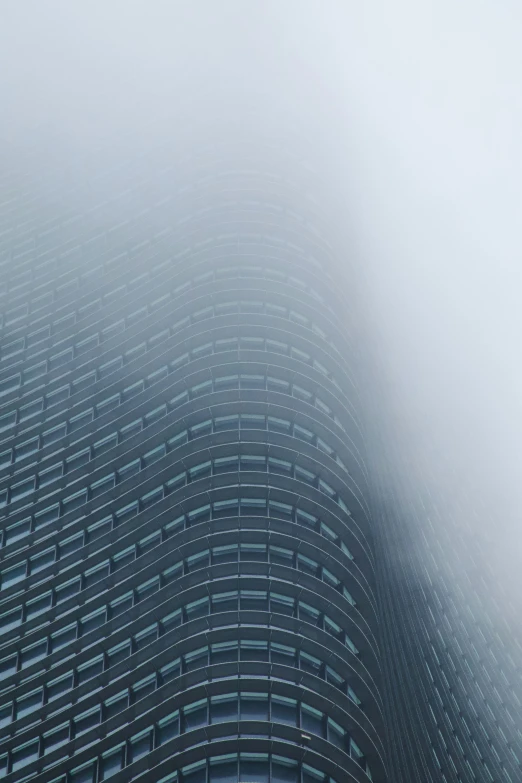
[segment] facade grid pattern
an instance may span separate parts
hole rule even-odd
[[[436,504],[432,481],[402,487],[394,435],[378,411],[362,340],[356,298],[323,231],[301,167],[285,153],[236,146],[232,153],[212,147],[184,167],[165,165],[150,179],[150,161],[137,159],[118,170],[116,191],[105,184],[115,172],[94,172],[93,189],[106,197],[87,209],[73,187],[68,204],[41,183],[4,180],[0,237],[0,777],[11,783],[34,780],[44,783],[235,783],[515,783],[522,779],[522,696],[519,666],[513,656],[521,648],[491,595],[494,578],[483,558],[483,547]]]

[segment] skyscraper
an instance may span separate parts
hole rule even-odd
[[[119,175],[118,191],[86,210],[74,197],[44,210],[37,193],[6,182],[4,196],[0,389],[1,528],[0,657],[0,773],[10,781],[33,780],[52,783],[97,783],[102,780],[177,783],[337,783],[390,780],[387,757],[394,757],[393,774],[412,780],[403,747],[415,745],[418,730],[426,780],[486,780],[466,746],[461,760],[436,764],[424,735],[437,728],[444,744],[459,734],[426,714],[434,684],[430,665],[421,673],[405,646],[403,611],[414,600],[416,585],[396,584],[387,559],[400,512],[377,496],[381,466],[368,451],[368,406],[358,341],[357,306],[339,272],[339,262],[311,202],[301,166],[270,151],[258,156],[238,146],[211,149],[192,162],[147,174],[150,161],[136,161]],[[409,667],[415,682],[398,693]],[[423,656],[425,641],[420,635],[410,641]],[[455,693],[451,674],[441,700]],[[92,191],[105,194],[102,174]]]

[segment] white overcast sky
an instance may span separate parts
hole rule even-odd
[[[260,116],[277,117],[308,132],[318,127],[328,143],[324,166],[342,180],[359,259],[363,258],[374,304],[372,319],[391,363],[391,382],[421,444],[431,435],[445,445],[456,465],[471,464],[479,471],[498,513],[512,532],[518,528],[522,461],[521,371],[522,185],[522,5],[514,0],[363,0],[172,0],[168,2],[120,0],[4,0],[0,5],[0,88],[2,157],[31,148],[59,147],[80,156],[97,133],[113,133],[116,146],[119,128],[136,128],[152,106],[172,106],[173,121],[182,123],[189,110],[211,126],[213,101],[259,108]],[[37,139],[32,129],[36,122],[42,125]]]

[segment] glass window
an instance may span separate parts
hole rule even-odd
[[[216,391],[233,390],[239,388],[239,375],[230,375],[226,376],[217,377],[214,382]]]
[[[37,760],[38,756],[39,740],[34,740],[12,751],[11,757],[12,759],[12,770],[13,772],[23,767],[32,762]]]
[[[329,584],[336,589],[340,587],[340,580],[332,573],[324,567],[322,569],[322,575],[323,581]],[[348,592],[348,596],[344,596],[351,598],[350,594]]]
[[[160,586],[160,580],[159,576],[153,578],[142,584],[137,587],[135,592],[136,598],[136,603],[144,600],[154,593],[158,591]]]
[[[237,662],[238,658],[238,643],[234,640],[229,642],[216,643],[211,646],[210,659],[210,663],[213,665],[230,662]]]
[[[316,626],[320,625],[320,612],[316,609],[305,602],[299,601],[298,607],[299,611],[299,619],[301,619]]]
[[[270,558],[270,562],[282,565],[289,567],[293,567],[293,561],[294,555],[293,551],[282,547],[270,546],[269,550]]]
[[[164,530],[169,537],[179,532],[185,528],[185,516],[183,515],[177,517],[171,522],[164,526]]]
[[[141,461],[139,457],[133,461],[127,464],[121,468],[117,471],[118,481],[121,482],[126,480],[137,474],[141,469]]]
[[[15,461],[26,457],[38,451],[39,445],[39,438],[34,438],[26,442],[15,447]]]
[[[267,547],[265,544],[240,544],[240,559],[243,561],[252,561],[265,562],[268,560]]]
[[[16,672],[17,664],[17,659],[16,655],[11,657],[7,658],[0,661],[0,680],[6,678],[10,676]],[[6,622],[6,626],[0,625],[0,629],[4,630],[4,626],[8,628],[10,627]],[[12,616],[11,614],[6,617]],[[18,610],[18,616],[20,613]]]
[[[98,706],[81,714],[73,718],[74,732],[75,736],[79,736],[97,725],[101,722],[101,718],[100,707]]]
[[[133,685],[131,689],[132,695],[132,702],[135,702],[148,696],[156,690],[156,673],[155,673],[145,678]]]
[[[163,485],[147,493],[140,498],[140,506],[142,510],[146,509],[163,499],[164,494]]]
[[[236,454],[231,456],[225,457],[215,459],[213,463],[213,474],[219,474],[229,472],[237,472],[239,469],[239,458]]]
[[[24,579],[26,575],[26,562],[24,561],[18,565],[13,568],[6,570],[1,576],[1,585],[2,589],[6,589],[10,586],[15,584],[20,581]]]
[[[202,345],[196,347],[192,349],[191,353],[193,359],[201,358],[213,354],[213,342],[209,342]]]
[[[96,413],[98,417],[117,407],[120,403],[120,394],[115,394],[101,401],[96,407]]]
[[[12,485],[10,492],[10,502],[13,502],[22,498],[30,494],[34,491],[35,487],[36,481],[35,477],[34,477],[18,484]]]
[[[271,775],[271,783],[299,783],[299,770],[297,761],[274,755],[272,756]]]
[[[94,776],[95,770],[95,762],[89,762],[89,763],[80,767],[73,769],[69,774],[70,783],[93,783]]]
[[[272,695],[271,702],[271,720],[275,722],[296,726],[297,724],[297,704],[296,700],[280,696]]]
[[[189,527],[190,526],[201,523],[210,519],[211,515],[211,509],[210,504],[207,504],[191,511],[187,515],[187,519]]]
[[[182,768],[183,783],[206,783],[207,777],[207,765],[205,761],[188,765]]]
[[[302,783],[327,783],[327,776],[323,773],[313,768],[306,764],[302,764]]]
[[[313,432],[299,425],[294,424],[293,431],[294,436],[309,443],[313,443],[315,438]]]
[[[103,672],[103,656],[100,656],[89,662],[78,667],[77,672],[77,680],[78,684],[81,684]]]
[[[209,650],[207,646],[206,646],[190,652],[183,656],[184,671],[190,671],[204,667],[208,664],[208,654]]]
[[[242,692],[240,695],[240,720],[260,720],[264,721],[268,720],[268,694],[264,693],[254,693]]]
[[[264,641],[248,640],[241,640],[240,645],[240,656],[242,661],[248,660],[263,661],[269,661],[268,647],[268,643]]]
[[[297,557],[297,566],[299,570],[314,576],[318,576],[318,563],[315,561],[299,553]]]
[[[235,415],[218,417],[214,420],[214,429],[216,432],[221,431],[237,429],[239,426],[239,415]]]
[[[41,471],[38,475],[39,480],[38,483],[39,488],[46,486],[62,477],[64,471],[63,464],[61,462],[54,465],[45,471]]]
[[[330,540],[334,542],[338,542],[339,538],[335,532],[324,523],[322,521],[321,526],[321,535]]]
[[[239,498],[234,498],[229,500],[213,502],[212,507],[212,517],[213,519],[239,515]]]
[[[166,487],[169,494],[186,485],[187,481],[187,474],[184,470],[183,472],[176,475],[170,479],[166,483]]]
[[[293,509],[291,505],[271,500],[269,502],[269,510],[270,516],[275,517],[282,519],[291,520],[293,519]]]
[[[212,419],[208,419],[204,421],[190,427],[188,432],[191,439],[203,436],[208,435],[212,432]]]
[[[232,590],[231,592],[219,593],[212,596],[212,608],[213,612],[218,612],[237,611],[238,607],[238,593]]]
[[[290,597],[281,594],[271,593],[270,596],[270,610],[282,614],[293,616],[294,612],[294,599]]]
[[[99,781],[105,780],[118,772],[123,768],[125,761],[125,745],[121,744],[118,748],[111,750],[104,754],[102,754],[99,765]]]
[[[323,737],[325,736],[326,732],[324,717],[323,713],[307,705],[303,704],[301,707],[301,725],[304,730]]]
[[[90,485],[90,494],[91,498],[97,497],[115,486],[115,474],[111,474],[102,478]]]
[[[16,700],[16,719],[19,719],[30,713],[35,712],[41,707],[42,703],[43,691],[39,689],[22,698]]]
[[[188,705],[183,708],[183,721],[184,731],[188,731],[208,724],[207,711],[208,704],[207,699],[202,699],[192,704]]]
[[[5,532],[4,541],[4,546],[12,543],[24,537],[30,533],[30,519],[28,518],[20,522],[7,528]],[[57,508],[57,506],[53,508]]]
[[[181,660],[182,659],[178,658],[161,668],[160,671],[161,682],[164,684],[180,676],[181,672]],[[175,613],[170,617],[179,618],[180,616],[180,609]]]
[[[54,652],[69,644],[77,638],[77,627],[75,622],[63,629],[51,634],[50,641],[50,651]]]
[[[91,371],[71,383],[75,392],[80,390],[86,388],[96,382],[96,371]]]
[[[97,540],[108,533],[112,527],[112,517],[107,517],[91,525],[87,528],[86,535],[86,543],[91,542]]]
[[[106,620],[106,610],[104,608],[85,617],[80,620],[80,635],[82,636],[102,626]]]
[[[312,393],[298,385],[294,383],[292,391],[293,396],[305,402],[312,404],[313,400],[313,396]]]
[[[241,610],[254,611],[268,611],[268,597],[266,591],[262,591],[240,590],[240,606]]]
[[[149,728],[131,737],[129,741],[129,763],[133,763],[150,752],[152,748],[152,730]]]
[[[189,481],[193,481],[199,479],[210,476],[212,471],[212,464],[210,460],[195,466],[188,471]]]
[[[275,340],[267,339],[266,342],[267,351],[269,351],[280,354],[284,354],[284,355],[288,354],[289,347],[288,344]]]
[[[186,558],[185,563],[185,569],[187,573],[189,573],[195,570],[206,567],[210,564],[210,550],[204,550],[206,551],[199,552]]]
[[[238,693],[232,694],[224,694],[211,697],[210,704],[210,723],[218,723],[226,721],[237,721],[238,717]]]
[[[341,629],[331,618],[325,617],[325,630],[333,636],[334,636],[338,639],[343,640],[343,633]]]
[[[179,735],[180,731],[180,715],[178,710],[158,722],[157,741],[159,745],[160,745]],[[206,699],[205,701],[205,709],[206,707]],[[184,730],[188,730],[187,726]]]
[[[54,730],[44,734],[43,741],[43,753],[47,754],[59,747],[65,744],[69,741],[69,722],[66,722]]]
[[[111,602],[109,606],[109,610],[110,618],[112,619],[124,613],[130,609],[133,605],[133,593],[129,591],[129,592],[115,599]]]
[[[102,454],[106,453],[110,449],[116,446],[118,441],[117,433],[114,433],[94,443],[93,447],[93,452],[96,457],[98,457]]]
[[[221,315],[226,315],[239,312],[239,302],[224,302],[215,304],[215,312],[216,316]]]
[[[188,363],[190,358],[187,351],[170,362],[170,367],[173,371],[184,365]]]
[[[228,754],[226,755],[214,757],[210,759],[209,776],[209,783],[230,783],[237,780],[238,769],[237,771],[238,758],[236,754]]]
[[[162,580],[164,585],[168,584],[175,580],[180,578],[183,574],[183,561],[178,561],[177,563],[162,572]]]
[[[295,648],[277,643],[272,643],[270,650],[272,663],[281,664],[287,666],[295,666],[296,652]]]
[[[295,471],[295,478],[308,484],[315,487],[317,486],[317,476],[311,472],[297,465],[296,464]]]
[[[145,422],[145,426],[149,426],[156,421],[167,415],[167,408],[166,404],[163,404],[146,414],[144,418]]]
[[[11,464],[12,462],[12,450],[10,449],[7,451],[3,452],[0,456],[0,469],[5,467]]]
[[[291,425],[290,421],[272,416],[267,416],[268,431],[279,432],[288,434],[290,433]]]
[[[163,457],[166,453],[166,447],[164,443],[154,449],[146,453],[143,457],[143,463],[144,467],[147,467]]]
[[[321,676],[322,666],[321,661],[317,658],[305,652],[301,651],[300,654],[300,668],[313,674],[316,676]]]
[[[256,414],[240,414],[240,425],[242,429],[259,429],[266,430],[266,421],[265,416]]]
[[[52,594],[50,591],[40,597],[27,603],[26,608],[26,620],[29,620],[37,616],[51,607],[52,598]]]
[[[158,627],[155,623],[154,625],[150,626],[137,634],[133,637],[134,643],[134,650],[137,651],[153,643],[157,639],[158,635]]]
[[[262,390],[265,389],[266,383],[266,377],[263,375],[245,374],[241,374],[241,388],[244,389]]]
[[[208,615],[209,605],[209,600],[206,596],[205,598],[189,603],[185,608],[186,616],[188,621],[204,616]]]
[[[296,511],[296,518],[300,525],[306,525],[317,530],[317,525],[319,520],[311,514],[309,514],[305,511],[299,508]]]
[[[263,498],[248,498],[240,498],[241,515],[258,516],[262,516],[266,515],[266,500]]]
[[[21,667],[24,668],[44,658],[47,654],[47,639],[22,650],[20,655],[21,661]]]
[[[268,783],[269,779],[269,758],[268,754],[252,753],[240,753],[240,781],[248,781],[248,783]]]
[[[139,550],[141,556],[157,546],[161,543],[161,530],[140,540],[139,545]]]
[[[87,489],[85,489],[73,495],[69,496],[62,501],[62,508],[64,514],[69,513],[85,504],[87,501]]]
[[[122,428],[120,432],[122,440],[126,440],[141,431],[143,426],[143,422],[141,418],[140,418]]]
[[[58,698],[68,691],[72,689],[73,685],[73,674],[71,673],[50,682],[46,688],[46,697],[48,703]]]
[[[183,430],[171,438],[167,442],[167,451],[169,452],[179,447],[188,441],[188,430]]]
[[[169,372],[169,368],[168,364],[163,366],[146,376],[146,381],[147,387],[149,387],[160,381],[168,376]]]
[[[292,463],[288,461],[275,458],[276,457],[268,457],[268,467],[270,472],[273,473],[290,476],[292,473]]]
[[[46,508],[36,514],[35,515],[35,531],[46,525],[49,524],[58,519],[60,513],[59,504],[54,505]]]

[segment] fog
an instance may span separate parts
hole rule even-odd
[[[310,140],[316,167],[337,199],[335,217],[349,226],[351,263],[358,265],[365,280],[370,338],[378,345],[391,406],[410,459],[432,460],[434,472],[465,478],[490,511],[480,524],[489,525],[499,559],[508,557],[513,572],[522,561],[522,534],[519,526],[521,446],[521,400],[520,337],[522,162],[520,135],[522,112],[522,10],[513,0],[439,0],[438,4],[412,0],[352,2],[348,0],[173,0],[169,2],[4,0],[0,12],[0,74],[2,165],[8,171],[40,168],[50,186],[64,178],[90,181],[94,176],[87,161],[101,144],[105,161],[148,148],[175,146],[180,136],[190,139],[190,128],[207,129],[210,140],[218,115],[253,124],[268,135],[286,127]],[[444,488],[450,503],[456,478]]]

